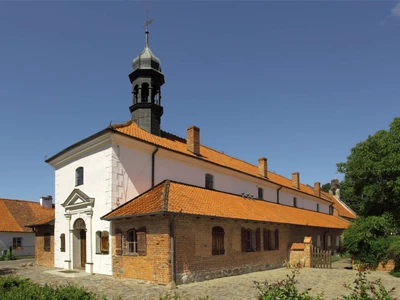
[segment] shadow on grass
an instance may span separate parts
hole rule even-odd
[[[15,268],[0,268],[0,276],[4,275],[8,275],[16,273],[15,272]]]

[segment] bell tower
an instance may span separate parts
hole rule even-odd
[[[160,135],[161,131],[160,127],[161,123],[161,117],[163,113],[163,108],[161,105],[161,87],[164,83],[164,76],[161,70],[160,60],[151,52],[149,45],[149,35],[148,26],[154,20],[148,20],[146,17],[145,28],[146,26],[145,37],[145,46],[140,55],[135,58],[132,63],[133,71],[129,76],[130,81],[132,85],[132,106],[130,106],[131,118],[139,127],[155,135]]]

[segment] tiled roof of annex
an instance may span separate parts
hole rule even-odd
[[[161,213],[175,213],[188,214],[198,216],[205,216],[255,221],[330,228],[348,228],[349,222],[341,218],[326,214],[292,207],[260,200],[244,198],[241,196],[203,188],[167,180],[161,183],[154,188],[140,195],[119,207],[102,217],[102,219],[109,220]]]
[[[187,149],[186,139],[181,138],[167,132],[163,131],[161,137],[150,133],[142,129],[135,123],[130,120],[123,124],[117,124],[111,125],[112,129],[118,132],[131,137],[171,150],[187,155],[201,159],[205,161],[225,167],[267,180],[276,184],[292,189],[300,191],[307,194],[315,196],[314,189],[307,185],[301,184],[299,189],[294,188],[292,185],[292,180],[272,172],[268,172],[267,179],[262,177],[258,173],[258,167],[242,160],[235,158],[203,145],[200,145],[200,155],[198,156]],[[332,202],[332,200],[323,197],[324,201]]]
[[[0,210],[1,214],[0,223],[0,232],[32,232],[32,229],[25,227],[27,224],[34,223],[39,220],[53,216],[54,219],[54,209],[42,207],[39,202],[33,202],[21,200],[0,199]]]
[[[31,224],[32,223],[30,223],[24,226],[29,227],[35,227],[45,225],[51,224],[50,223],[55,220],[55,213],[53,209],[53,214],[43,219],[38,220]]]

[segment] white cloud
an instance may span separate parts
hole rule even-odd
[[[391,12],[393,16],[395,16],[400,17],[400,2],[398,3],[397,3],[395,7],[392,8]]]

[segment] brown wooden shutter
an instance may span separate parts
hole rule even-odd
[[[146,227],[142,227],[138,229],[137,234],[137,253],[141,256],[145,256],[146,254],[147,247],[146,240]]]
[[[116,253],[117,255],[121,255],[123,254],[122,247],[122,234],[121,232],[117,232],[115,235],[116,239],[115,238],[116,243],[115,247],[116,249]]]
[[[272,246],[271,248],[271,231],[269,230],[267,230],[267,250],[271,250]]]
[[[280,230],[276,229],[274,235],[275,233],[275,249],[278,250],[279,248],[279,231]]]
[[[247,252],[248,249],[247,248],[248,232],[245,228],[242,228],[241,230],[241,234],[242,250],[243,252]]]
[[[255,233],[256,235],[256,251],[260,251],[261,249],[261,239],[260,228],[257,228]]]
[[[110,252],[109,251],[109,235],[107,231],[103,231],[101,234],[101,252],[106,253]]]

